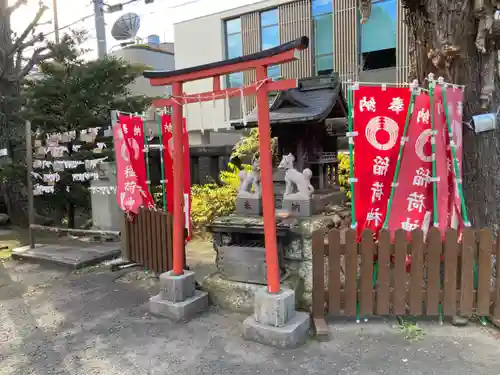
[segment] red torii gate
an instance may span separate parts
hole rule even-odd
[[[273,81],[267,77],[267,66],[285,63],[299,58],[299,52],[308,47],[309,41],[306,36],[301,38],[261,52],[236,58],[173,71],[144,71],[143,76],[149,79],[152,86],[172,86],[172,97],[165,99],[159,99],[153,102],[154,107],[172,107],[172,119],[174,150],[174,187],[173,191],[174,197],[173,218],[174,222],[173,233],[173,275],[182,275],[185,246],[184,238],[183,187],[183,138],[182,131],[183,105],[203,101],[211,101],[215,98],[223,98],[241,95],[257,95],[257,104],[263,210],[267,271],[268,293],[280,293],[280,278],[277,247],[274,191],[272,177],[272,164],[268,92],[285,90],[297,87],[297,79],[292,79]],[[229,74],[256,69],[256,84],[244,88],[227,89],[221,90],[221,76]],[[183,83],[207,78],[213,78],[213,91],[183,96]]]

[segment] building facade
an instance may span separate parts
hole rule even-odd
[[[310,40],[310,47],[302,52],[299,60],[281,65],[269,67],[269,77],[304,78],[338,73],[342,82],[353,81],[399,83],[408,82],[408,35],[401,0],[372,0],[372,9],[369,21],[362,26],[357,6],[358,0],[266,0],[254,4],[182,22],[174,25],[176,49],[176,68],[180,69],[258,52],[306,35]],[[185,109],[190,132],[226,129],[230,119],[242,118],[242,109],[249,113],[255,105],[254,98],[246,98],[243,106],[240,98],[233,98],[227,103],[221,100],[211,103],[191,104]],[[254,72],[241,72],[224,77],[224,86],[237,88],[255,82]],[[202,80],[186,84],[185,91],[191,93],[211,91],[212,85],[211,80]]]

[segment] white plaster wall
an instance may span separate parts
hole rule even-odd
[[[236,17],[242,14],[274,7],[294,0],[266,0],[249,5],[181,22],[174,25],[175,59],[176,70],[223,60],[225,59],[224,19]],[[189,131],[199,131],[202,127],[206,129],[225,128],[227,121],[224,115],[224,107],[226,106],[227,117],[229,117],[229,110],[224,99],[215,102],[215,109],[212,102],[206,102],[201,105],[195,103],[187,106],[187,125]],[[189,93],[202,93],[212,90],[212,79],[191,82],[184,85],[184,92]],[[225,79],[222,79],[222,87],[225,87]]]

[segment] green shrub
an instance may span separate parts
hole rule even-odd
[[[339,165],[338,163],[338,181],[341,188],[345,191],[348,198],[351,199],[352,194],[351,194],[349,181],[350,173],[349,154],[340,153],[338,156]]]

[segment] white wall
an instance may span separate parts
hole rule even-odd
[[[223,60],[225,59],[224,19],[235,17],[245,13],[268,8],[293,1],[294,0],[266,0],[257,3],[202,17],[181,22],[174,25],[175,55],[176,70]],[[215,102],[215,109],[212,102],[204,102],[201,106],[197,103],[187,105],[187,125],[189,131],[199,131],[202,125],[205,130],[217,128],[224,129],[228,120],[224,115],[224,106],[226,106],[227,118],[229,118],[229,110],[224,99]],[[189,93],[212,92],[212,79],[191,82],[184,85],[184,92]],[[221,86],[225,86],[224,78]]]
[[[154,70],[175,70],[175,62],[173,54],[140,48],[129,48],[131,47],[118,50],[112,52],[111,55],[122,58],[130,63],[143,64]],[[144,95],[152,97],[170,95],[171,90],[169,86],[167,87],[164,86],[154,87],[150,85],[149,80],[141,76],[136,79],[135,82],[130,85],[130,89],[134,95]]]

